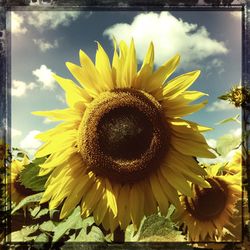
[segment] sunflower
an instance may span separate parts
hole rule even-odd
[[[21,171],[25,168],[25,166],[29,164],[30,162],[30,160],[26,157],[28,156],[24,156],[23,160],[21,161],[14,159],[11,164],[10,171],[10,178],[11,179],[7,180],[8,188],[7,190],[10,195],[12,201],[16,204],[18,204],[21,200],[30,195],[36,193],[29,189],[24,187],[21,183],[20,179],[19,179]]]
[[[245,157],[243,155],[241,150],[236,150],[231,160],[225,165],[224,170],[226,174],[232,174],[230,175],[240,174],[240,175],[242,174],[243,166],[245,166]]]
[[[115,41],[113,59],[111,64],[105,51],[99,43],[94,64],[84,52],[80,50],[80,66],[67,62],[67,67],[79,84],[75,84],[72,80],[53,74],[54,78],[65,91],[68,108],[62,110],[42,111],[32,112],[36,115],[45,116],[54,121],[64,121],[56,127],[38,135],[37,138],[45,142],[37,152],[36,157],[49,156],[45,163],[41,165],[40,175],[51,173],[45,185],[46,190],[40,203],[49,201],[49,208],[53,209],[61,205],[60,219],[68,216],[76,206],[80,203],[83,216],[93,215],[96,223],[113,232],[119,225],[123,231],[132,222],[137,229],[144,215],[149,215],[159,210],[163,215],[167,213],[170,203],[180,207],[177,190],[186,195],[192,195],[188,180],[205,187],[209,186],[202,176],[207,173],[197,165],[196,157],[214,157],[201,133],[211,129],[192,122],[181,119],[181,117],[200,110],[207,102],[191,105],[190,103],[206,94],[195,91],[186,91],[199,76],[199,70],[180,75],[165,83],[179,63],[180,56],[176,55],[154,72],[154,47],[151,43],[139,72],[133,39],[128,47],[123,40],[119,45],[119,52]]]
[[[220,241],[223,236],[228,233],[232,234],[229,230],[235,227],[232,222],[237,218],[239,223],[238,215],[241,210],[236,208],[237,202],[241,196],[241,179],[239,175],[218,175],[219,168],[220,170],[222,165],[218,164],[214,165],[207,169],[208,174],[205,179],[210,183],[211,187],[209,188],[203,188],[195,184],[192,184],[192,189],[193,197],[188,197],[182,194],[180,198],[182,206],[173,216],[174,221],[184,225],[183,229],[187,231],[188,240],[193,241]]]
[[[4,163],[5,159],[8,159],[9,155],[9,145],[5,143],[4,144],[4,140],[0,139],[0,168],[4,167]]]

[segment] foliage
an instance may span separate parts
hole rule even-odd
[[[34,225],[30,226],[24,226],[21,230],[14,232],[12,232],[9,236],[12,242],[28,242],[35,239],[37,237],[35,236],[29,236],[33,233],[36,232],[39,226],[37,225]]]
[[[145,220],[141,228],[140,234],[138,240],[141,241],[158,241],[167,242],[167,241],[171,242],[178,241],[176,242],[185,241],[185,237],[181,234],[181,232],[176,229],[173,222],[168,218],[161,216],[157,214],[154,214],[145,219]]]
[[[241,123],[239,119],[237,119],[241,116],[239,114],[233,117],[227,118],[222,120],[215,124],[219,125],[224,124],[230,122],[236,122],[240,124]]]
[[[42,176],[38,176],[40,168],[39,165],[43,163],[46,159],[46,157],[42,157],[44,158],[38,158],[34,160],[30,164],[26,165],[26,166],[22,172],[21,171],[20,178],[21,184],[27,188],[32,190],[33,191],[39,192],[44,191],[44,185],[49,175]]]
[[[16,206],[14,208],[12,211],[12,215],[13,214],[18,210],[23,207],[26,206],[31,203],[38,202],[41,200],[43,193],[41,193],[43,192],[32,195],[28,196],[25,198]]]
[[[27,242],[48,244],[53,249],[59,241],[64,245],[65,243],[98,242],[113,242],[113,234],[102,229],[102,227],[96,225],[92,216],[83,219],[81,215],[81,210],[78,205],[68,217],[63,220],[59,219],[60,208],[57,210],[49,210],[47,203],[43,204],[39,204],[43,195],[44,187],[49,175],[39,176],[40,165],[45,161],[47,157],[44,157],[35,159],[23,169],[20,175],[21,184],[26,188],[30,189],[36,193],[25,198],[18,204],[11,211],[13,224],[17,223],[14,231],[6,237],[11,239],[11,242]],[[170,204],[168,215],[164,217],[158,214],[154,214],[147,217],[144,217],[138,230],[136,231],[133,225],[129,225],[125,232],[125,242],[183,242],[185,249],[193,249],[192,244],[187,245],[185,235],[172,221],[170,216],[176,208]],[[246,137],[232,133],[221,136],[217,141],[216,151],[223,157],[227,155],[232,150],[240,146]],[[229,118],[218,121],[217,125],[221,125],[230,122],[240,123],[239,118],[240,114]],[[16,158],[23,158],[26,153],[20,149],[13,149],[17,151]],[[246,227],[247,236],[250,237],[250,224],[248,220]],[[220,97],[224,100],[228,100],[232,97],[228,94]],[[17,221],[21,222],[18,225]],[[50,247],[43,247],[48,249]]]

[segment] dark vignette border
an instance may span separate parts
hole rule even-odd
[[[249,11],[250,4],[249,0],[168,0],[81,0],[0,0],[0,117],[0,129],[3,134],[3,142],[10,146],[11,138],[11,98],[10,94],[11,80],[11,68],[10,64],[11,46],[11,37],[9,31],[9,26],[6,22],[9,18],[6,11],[15,10],[20,10],[31,11],[36,10],[40,11],[49,10],[96,10],[119,10],[123,11],[130,10],[138,10],[142,11],[155,10],[204,10],[242,10],[242,85],[250,88],[250,9]],[[29,245],[29,249],[59,249],[63,246],[64,249],[92,249],[96,250],[103,249],[132,249],[132,248],[149,250],[154,249],[173,249],[171,250],[199,249],[187,246],[186,242],[173,242],[159,243],[155,242],[149,243],[126,243],[120,244],[98,243],[68,243],[58,242],[52,246],[44,243],[37,243],[33,244],[20,242],[13,243],[5,242],[4,248],[9,249],[15,248],[22,249],[26,249]],[[10,214],[8,214],[8,203],[5,207],[0,207],[1,218],[0,225],[0,234],[6,235],[10,233]],[[245,132],[250,129],[250,105],[243,110],[242,130]],[[228,243],[224,249],[240,249],[235,245],[238,243]],[[250,157],[247,158],[247,176],[250,181]],[[248,240],[250,243],[250,224],[247,228],[242,228],[243,233],[248,231]],[[5,199],[1,174],[1,199]],[[1,173],[6,175],[6,171],[1,169]],[[250,185],[248,185],[248,194],[250,194]],[[222,243],[211,243],[219,246]],[[248,198],[248,207],[250,207],[250,201]],[[248,149],[248,139],[246,146]]]

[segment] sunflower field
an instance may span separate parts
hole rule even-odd
[[[34,111],[33,115],[46,117],[60,123],[53,128],[38,134],[36,138],[43,142],[32,160],[22,148],[8,148],[2,144],[2,167],[7,168],[7,178],[5,178],[5,199],[0,200],[7,213],[5,220],[10,222],[10,229],[1,234],[1,242],[29,244],[41,249],[52,249],[56,247],[63,249],[78,249],[76,244],[86,243],[85,248],[102,249],[113,244],[136,243],[138,249],[151,249],[157,243],[170,249],[248,249],[247,243],[250,236],[247,191],[247,173],[246,169],[248,158],[247,139],[249,134],[224,134],[216,142],[214,146],[209,145],[203,134],[213,128],[187,120],[183,117],[200,111],[208,102],[198,100],[207,93],[188,89],[200,75],[200,70],[192,71],[170,78],[178,66],[182,55],[176,55],[157,68],[154,62],[154,44],[150,43],[142,64],[139,69],[133,38],[129,44],[122,41],[118,44],[114,38],[113,58],[109,58],[101,44],[97,43],[95,62],[81,49],[79,53],[80,64],[65,63],[72,76],[70,80],[53,73],[53,77],[65,93],[68,108],[45,111]],[[248,88],[240,85],[229,90],[219,98],[240,109],[247,108],[250,100],[250,92]],[[238,115],[221,121],[216,125],[221,126],[226,123],[237,123],[246,130],[246,120]]]

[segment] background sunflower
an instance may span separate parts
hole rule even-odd
[[[213,165],[207,167],[208,174],[206,179],[210,184],[212,188],[202,188],[196,185],[192,185],[193,197],[181,196],[182,208],[173,215],[173,219],[179,224],[183,224],[187,234],[188,240],[196,242],[202,241],[206,242],[213,241],[222,241],[224,236],[227,234],[231,234],[228,240],[239,240],[241,237],[241,219],[240,221],[242,207],[241,206],[243,202],[239,201],[242,195],[241,182],[241,175],[238,174],[234,175],[222,175],[217,172],[221,168],[221,164]],[[237,226],[237,231],[233,229]]]
[[[22,184],[19,178],[20,178],[20,174],[25,167],[27,165],[31,162],[30,161],[27,157],[26,155],[25,155],[22,160],[23,161],[20,161],[16,159],[12,160],[12,162],[10,168],[10,178],[7,178],[7,186],[8,184],[7,190],[10,195],[11,199],[11,201],[17,204],[26,197],[34,193],[33,191],[27,188],[23,185]]]

